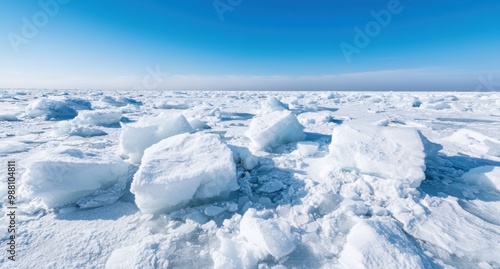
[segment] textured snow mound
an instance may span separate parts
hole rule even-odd
[[[179,114],[170,115],[163,113],[158,116],[151,118],[144,118],[133,124],[124,125],[120,137],[120,153],[123,157],[128,158],[132,163],[139,164],[144,153],[144,150],[163,139],[179,134],[184,133],[195,132],[184,116]]]
[[[270,96],[266,100],[261,103],[261,109],[258,111],[257,115],[261,116],[275,111],[279,111],[288,110],[288,106],[284,104],[275,98]]]
[[[102,110],[99,111],[80,111],[75,119],[77,121],[84,124],[90,124],[103,126],[107,126],[119,123],[122,117],[122,111]]]
[[[256,209],[251,208],[243,216],[240,223],[240,233],[246,240],[257,247],[257,248],[265,251],[276,259],[280,259],[294,251],[296,246],[291,231],[290,225],[285,221],[277,219],[264,219],[257,215]]]
[[[55,150],[43,153],[31,163],[22,177],[23,189],[22,196],[27,199],[39,198],[47,208],[56,208],[75,204],[81,207],[93,207],[112,204],[122,195],[125,189],[126,185],[128,170],[128,165],[118,157],[112,156],[107,156],[101,153],[88,150],[82,150],[75,148],[67,148],[63,147]]]
[[[217,197],[238,189],[238,184],[236,178],[236,170],[231,150],[219,140],[218,135],[196,133],[198,134],[182,134],[165,139],[146,150],[138,171],[134,176],[131,188],[131,192],[135,194],[135,201],[140,210],[146,213],[158,213],[185,205],[191,201],[202,200],[209,198]]]
[[[74,121],[64,121],[59,123],[53,132],[54,135],[59,137],[64,136],[75,136],[86,137],[103,136],[108,134],[102,130],[94,127],[96,126],[91,126],[81,125]]]
[[[397,180],[397,184],[401,186],[407,185],[414,188],[418,187],[425,177],[424,173],[425,167],[425,155],[423,142],[419,134],[416,130],[407,128],[394,128],[377,126],[346,124],[333,129],[332,141],[329,147],[330,153],[329,157],[332,164],[336,167],[343,169],[360,171],[360,173],[372,175],[383,178],[393,179]]]
[[[256,117],[252,119],[247,135],[250,139],[254,147],[260,150],[270,150],[280,145],[303,140],[305,138],[304,127],[299,122],[296,116],[292,112],[283,110],[285,111],[275,111],[260,117]]]
[[[500,191],[500,167],[496,166],[480,166],[482,167],[475,168],[466,173],[462,176],[462,180],[469,183],[477,185],[487,190],[495,190]]]
[[[45,117],[45,120],[63,120],[72,119],[78,115],[77,111],[70,106],[68,106],[65,102],[56,100],[49,99],[43,98],[45,99],[40,99],[33,102],[28,105],[25,110],[27,116],[31,118],[41,117]]]
[[[339,262],[346,268],[392,268],[396,269],[411,268],[428,268],[431,266],[419,249],[411,242],[400,228],[395,223],[387,221],[365,220],[361,220],[352,228],[347,237],[347,241],[340,255]]]

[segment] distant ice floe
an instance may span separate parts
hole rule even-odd
[[[236,170],[231,150],[219,140],[218,136],[214,134],[194,133],[196,134],[183,134],[170,137],[146,149],[139,169],[134,177],[130,191],[135,194],[135,202],[142,212],[149,213],[159,213],[163,211],[171,210],[194,201],[198,201],[225,195],[239,188],[236,179]]]
[[[110,105],[120,107],[130,105],[139,106],[143,104],[141,101],[138,101],[134,99],[121,96],[120,96],[116,98],[109,96],[104,96],[100,101],[104,103],[106,103]]]

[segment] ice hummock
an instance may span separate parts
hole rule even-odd
[[[303,133],[304,127],[299,122],[296,116],[291,112],[287,110],[277,111],[271,112],[262,116],[253,118],[250,125],[247,135],[252,142],[252,144],[256,149],[263,150],[271,150],[280,145],[303,140],[306,136],[304,132]]]
[[[431,265],[427,260],[423,254],[394,222],[383,220],[361,220],[355,225],[351,229],[347,237],[347,240],[340,255],[339,262],[346,268],[391,268],[395,269],[406,268],[429,268]]]
[[[239,188],[236,179],[236,169],[232,153],[228,146],[221,142],[217,135],[211,134],[197,133],[193,134],[180,134],[163,140],[147,149],[144,154],[139,169],[135,175],[131,187],[131,191],[135,196],[136,204],[143,213],[158,213],[180,207],[194,201],[204,200],[224,195]]]
[[[121,156],[129,159],[132,163],[137,164],[139,163],[146,149],[152,145],[164,139],[178,134],[194,132],[194,130],[190,124],[182,114],[171,114],[163,113],[155,117],[147,118],[141,118],[138,122],[130,124],[123,124],[120,136],[120,152]]]
[[[33,157],[34,159],[28,166],[26,171],[23,175],[21,181],[23,185],[21,193],[24,198],[28,200],[39,199],[48,208],[57,208],[67,206],[93,207],[112,204],[118,200],[122,195],[126,187],[129,165],[118,157],[112,155],[110,156],[94,150],[62,146],[53,150],[49,150]]]
[[[329,147],[330,153],[328,158],[330,163],[334,166],[342,169],[353,170],[366,174],[388,179],[395,180],[395,184],[402,188],[406,186],[414,188],[418,187],[425,176],[425,158],[424,145],[419,133],[415,129],[407,128],[396,128],[355,124],[350,123],[335,127],[332,136],[332,141]]]
[[[77,116],[74,120],[79,123],[87,124],[91,124],[101,126],[108,126],[119,123],[122,117],[122,112],[114,110],[101,110],[99,111],[80,111]]]
[[[43,117],[47,120],[65,120],[72,119],[76,117],[78,113],[74,108],[62,101],[43,98],[38,100],[34,101],[27,106],[25,110],[26,116],[31,117],[29,118]]]

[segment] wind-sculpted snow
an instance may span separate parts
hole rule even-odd
[[[15,264],[0,254],[0,267],[28,269],[35,268],[309,268],[500,268],[500,193],[499,189],[500,153],[500,94],[495,92],[446,93],[426,92],[212,92],[0,90],[0,176],[7,178],[7,161],[16,162],[16,248],[18,255]],[[6,246],[10,239],[8,231],[10,184],[0,184],[0,245]]]

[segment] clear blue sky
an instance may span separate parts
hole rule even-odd
[[[328,0],[291,1],[287,0],[207,0],[203,1],[183,0],[107,0],[59,0],[26,1],[22,0],[1,0],[0,5],[0,88],[32,88],[159,89],[199,89],[338,90],[475,90],[481,78],[500,83],[500,2],[496,0],[412,0]],[[369,41],[357,46],[355,40],[357,26],[365,35],[367,24],[372,31]],[[374,13],[391,13],[390,20],[382,16],[384,25],[375,22]],[[346,44],[357,52],[345,55]],[[154,80],[150,74],[155,69],[161,71]]]

